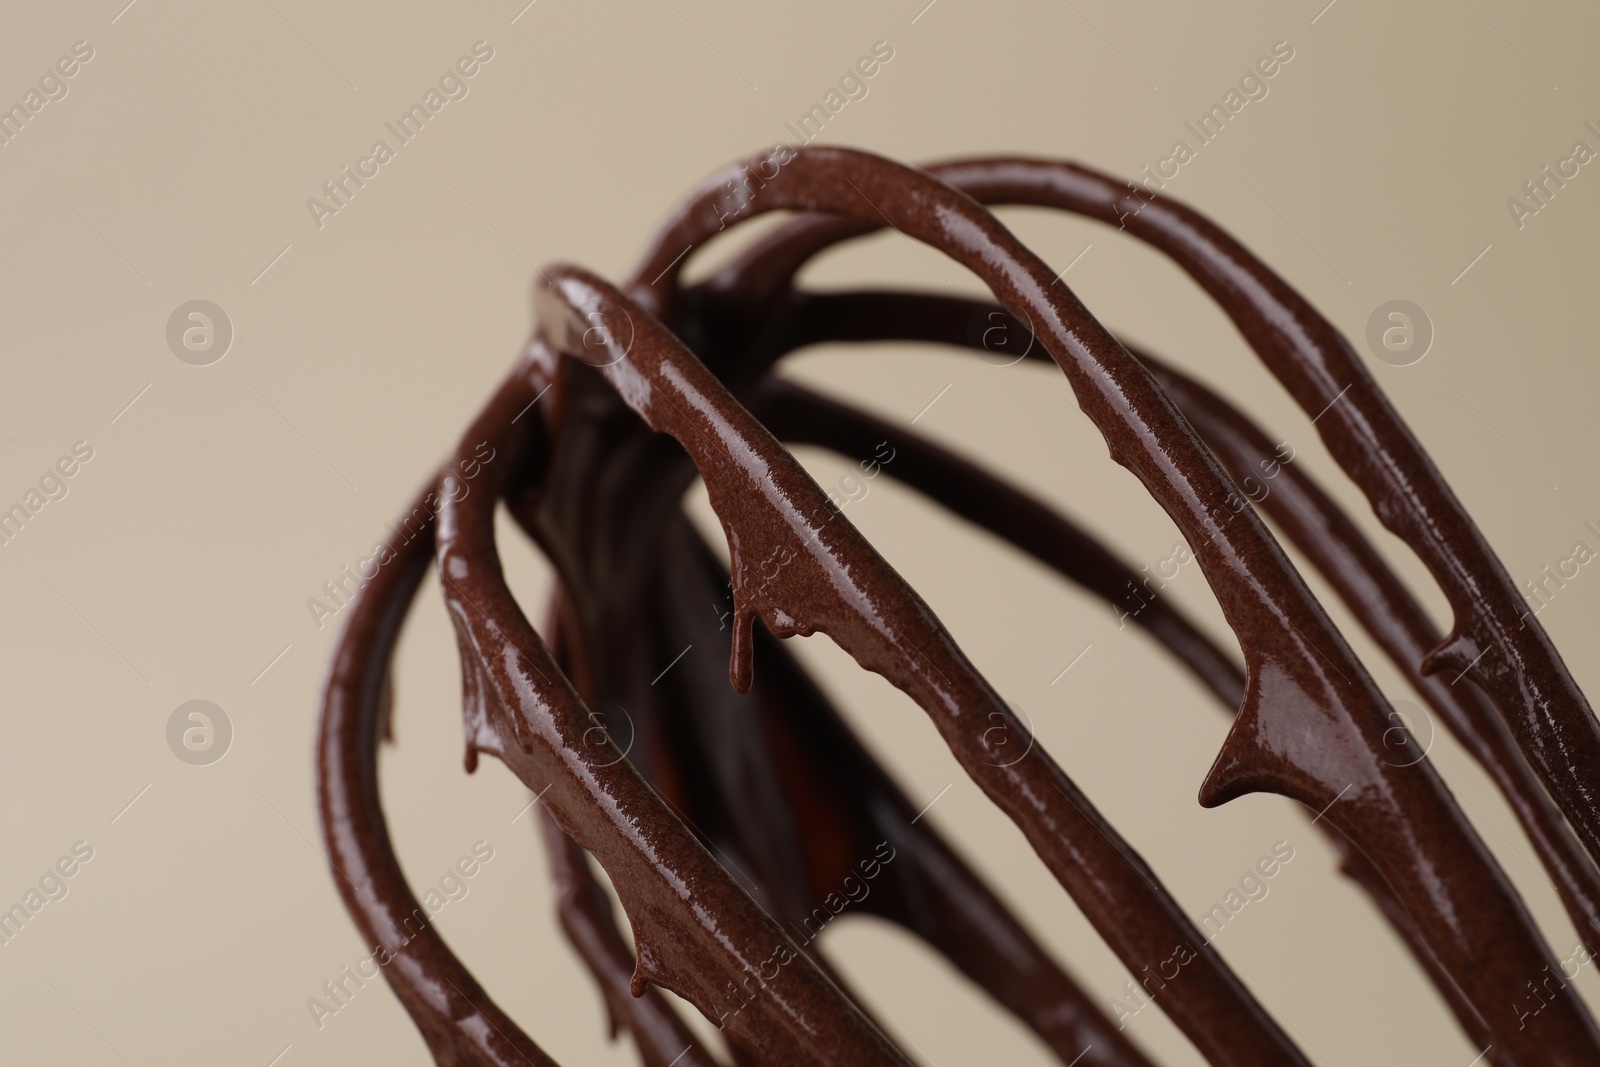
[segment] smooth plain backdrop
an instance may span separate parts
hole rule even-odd
[[[1594,326],[1600,166],[1582,165],[1536,214],[1517,219],[1506,202],[1583,142],[1600,150],[1593,6],[1496,0],[1048,3],[903,0],[795,5],[704,0],[392,2],[69,0],[8,10],[0,40],[0,103],[41,104],[0,149],[0,507],[20,503],[79,441],[94,453],[1,550],[0,904],[18,903],[77,841],[94,854],[0,951],[0,1015],[8,1061],[90,1065],[428,1063],[423,1043],[385,984],[372,981],[319,1026],[306,1001],[367,952],[335,893],[314,812],[312,749],[318,694],[338,618],[319,627],[306,602],[365,555],[504,373],[529,330],[535,264],[571,260],[618,279],[676,199],[716,167],[779,142],[880,41],[893,56],[822,128],[817,143],[859,146],[911,161],[1002,151],[1071,158],[1130,177],[1156,164],[1279,41],[1294,55],[1165,188],[1234,232],[1345,330],[1520,582],[1567,557],[1600,518]],[[848,513],[924,596],[1050,750],[1198,918],[1280,841],[1295,857],[1216,943],[1317,1064],[1464,1067],[1477,1053],[1295,804],[1260,795],[1204,812],[1194,798],[1228,722],[1202,691],[1108,609],[881,478]],[[454,643],[430,578],[399,649],[395,746],[382,756],[383,795],[400,858],[419,891],[482,841],[494,857],[436,919],[444,936],[513,1017],[562,1063],[631,1063],[628,1043],[609,1044],[595,988],[559,935],[525,790],[497,763],[464,775]],[[1117,465],[1053,371],[904,346],[804,352],[783,371],[981,458],[1106,537],[1134,565],[1156,564],[1177,542],[1176,528]],[[1441,596],[1331,463],[1309,425],[1212,306],[1169,264],[1105,226],[1020,209],[1002,214],[1107,324],[1239,399],[1339,494],[1445,624]],[[1107,1009],[1127,976],[1007,821],[960,772],[920,711],[818,637],[801,650],[914,799],[940,797],[926,817],[949,833]],[[1042,1049],[932,954],[873,921],[844,918],[823,945],[926,1064],[1045,1063]],[[1504,804],[1446,736],[1432,754],[1565,959],[1576,939]],[[975,291],[975,280],[947,259],[888,233],[828,255],[805,280]],[[1600,575],[1584,568],[1540,614],[1582,685],[1599,692]],[[1435,335],[1425,359],[1406,367],[1378,361],[1364,339],[1374,309],[1400,298],[1422,307]],[[221,307],[234,334],[223,359],[198,367],[173,354],[167,320],[191,299]],[[168,719],[191,699],[220,706],[233,732],[223,759],[197,767],[168,747]],[[493,54],[407,145],[385,131],[480,41]],[[396,151],[335,214],[306,206],[382,138]],[[1127,1020],[1135,1039],[1168,1064],[1200,1062],[1155,1006]],[[536,619],[548,575],[535,553],[507,535],[507,571]],[[1164,592],[1227,637],[1202,576],[1190,566]],[[1415,699],[1334,605],[1333,614],[1392,698]],[[825,486],[856,467],[852,459],[803,454]],[[68,79],[42,81],[79,41],[93,53]],[[745,234],[691,262],[697,277]],[[1592,965],[1577,980],[1592,1003],[1600,990]]]

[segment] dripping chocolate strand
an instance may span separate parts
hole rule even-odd
[[[697,1043],[695,1036],[653,987],[637,998],[631,991],[631,976],[637,961],[616,928],[610,900],[588,867],[588,854],[560,829],[553,818],[541,812],[537,820],[546,844],[561,927],[600,986],[613,1029],[624,1025],[633,1037],[645,1067],[718,1067],[717,1061]]]

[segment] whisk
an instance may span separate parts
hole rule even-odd
[[[909,586],[784,447],[819,445],[902,483],[1108,601],[1192,673],[1234,720],[1199,795],[1208,807],[1251,792],[1276,792],[1304,805],[1491,1063],[1568,1065],[1600,1063],[1600,1035],[1510,884],[1417,744],[1266,526],[1270,517],[1506,795],[1579,931],[1600,930],[1600,723],[1494,552],[1342,335],[1292,288],[1213,223],[1174,200],[1068,161],[975,158],[914,169],[858,150],[781,147],[715,174],[674,211],[623,286],[568,265],[540,272],[534,332],[516,366],[421,492],[347,617],[326,685],[318,745],[320,815],[337,886],[389,982],[441,1065],[552,1064],[443,943],[399,870],[378,799],[376,754],[388,724],[390,658],[409,605],[432,560],[460,647],[467,770],[489,753],[539,796],[562,928],[591,972],[612,1017],[651,1067],[711,1067],[718,1062],[656,987],[678,994],[721,1030],[735,1064],[910,1064],[887,1028],[831,968],[816,938],[844,908],[888,919],[925,941],[1071,1065],[1147,1065],[1110,1012],[1049,955],[875,760],[780,640],[819,632],[916,701],[974,783],[1009,816],[1141,988],[1213,1065],[1300,1065],[1308,1062],[1126,841],[1029,732]],[[1050,505],[911,430],[774,375],[783,356],[814,343],[918,340],[982,352],[995,324],[1019,359],[1054,362],[1118,463],[1133,473],[1178,526],[1238,642],[1243,665],[1163,598],[1127,600],[1148,579]],[[1162,250],[1213,298],[1313,423],[1335,461],[1428,568],[1455,613],[1445,637],[1360,531],[1284,447],[1217,392],[1109,333],[1059,278],[987,209],[1023,203],[1087,216]],[[794,284],[801,267],[828,247],[886,227],[950,255],[988,286],[993,302],[910,291],[810,292]],[[552,562],[558,585],[540,636],[504,583],[492,525],[500,504]],[[721,232],[774,209],[795,212],[700,285],[682,284],[686,261]],[[698,474],[726,536],[729,567],[684,516],[682,496]],[[728,649],[729,678],[699,655],[663,675],[659,668],[686,646]],[[628,923],[622,927],[590,861],[608,874]]]

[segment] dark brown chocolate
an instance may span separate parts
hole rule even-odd
[[[1565,1065],[1600,1062],[1600,1032],[1565,984],[1528,1003],[1527,985],[1559,970],[1513,888],[1252,506],[1254,499],[1321,572],[1508,796],[1577,921],[1600,927],[1600,877],[1561,814],[1593,852],[1600,821],[1589,793],[1600,728],[1536,623],[1505,642],[1511,584],[1476,530],[1343,339],[1282,281],[1197,213],[1067,163],[996,159],[913,170],[854,150],[808,149],[748,162],[715,176],[675,212],[623,290],[570,266],[543,271],[534,340],[445,470],[494,450],[482,488],[462,495],[440,478],[437,528],[402,541],[350,613],[327,685],[319,759],[322,816],[338,885],[359,927],[392,960],[382,968],[441,1064],[549,1063],[485,994],[432,930],[398,870],[377,801],[376,756],[395,634],[433,552],[463,660],[468,767],[494,754],[542,799],[562,924],[647,1064],[716,1063],[652,985],[675,991],[722,1029],[737,1063],[909,1064],[887,1023],[836,973],[817,944],[822,928],[849,909],[889,919],[925,939],[1068,1062],[1109,1067],[1148,1061],[911,806],[777,639],[821,632],[918,702],[971,778],[1014,822],[1132,974],[1212,1064],[1307,1063],[1136,854],[1027,732],[919,598],[784,449],[779,438],[868,456],[869,437],[893,449],[885,470],[1109,600],[1120,596],[1132,570],[1061,516],[939,447],[771,376],[782,355],[815,341],[912,337],[971,347],[972,313],[1002,311],[1061,369],[1116,460],[1137,475],[1182,530],[1243,650],[1244,670],[1162,600],[1134,619],[1238,715],[1201,795],[1207,805],[1260,790],[1296,798],[1336,830],[1346,872],[1368,891],[1493,1063]],[[1280,456],[1272,493],[1251,489],[1272,460],[1270,439],[1205,387],[1118,342],[979,202],[1051,205],[1111,222],[1169,253],[1210,292],[1315,421],[1334,456],[1431,567],[1483,656],[1469,668],[1499,709],[1428,675],[1466,644],[1440,644],[1419,606],[1323,490]],[[954,257],[990,286],[1000,307],[910,294],[805,294],[792,288],[796,270],[825,247],[887,224]],[[554,563],[561,586],[544,643],[516,604],[499,571],[492,520],[499,499]],[[811,213],[769,234],[703,286],[680,285],[685,255],[730,225],[778,208]],[[729,541],[730,576],[681,516],[681,495],[698,472]],[[606,869],[633,931],[631,954],[586,858]],[[710,664],[727,648],[732,688]]]

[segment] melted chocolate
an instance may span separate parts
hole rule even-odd
[[[462,440],[458,463],[495,449],[483,490],[456,498],[441,481],[437,528],[402,542],[350,613],[328,681],[318,762],[323,822],[338,886],[362,933],[383,949],[385,974],[442,1065],[551,1062],[489,999],[426,922],[395,861],[377,799],[376,753],[395,635],[433,553],[462,656],[468,769],[488,752],[542,797],[561,924],[648,1065],[717,1063],[652,985],[678,993],[722,1029],[737,1064],[906,1064],[910,1059],[818,947],[817,934],[852,906],[920,935],[1070,1064],[1139,1066],[1148,1060],[930,827],[778,640],[820,632],[917,701],[969,775],[1014,822],[1123,963],[1212,1064],[1307,1063],[1138,856],[1016,719],[927,607],[783,448],[780,438],[862,456],[888,440],[895,458],[882,469],[1111,601],[1134,572],[1064,517],[933,443],[771,376],[782,355],[816,341],[915,338],[971,347],[972,314],[1002,310],[1064,374],[1116,460],[1137,476],[1183,531],[1240,644],[1245,670],[1163,600],[1133,618],[1237,715],[1200,797],[1209,806],[1253,790],[1281,793],[1320,813],[1356,879],[1418,957],[1468,1033],[1500,1065],[1600,1062],[1600,1033],[1570,987],[1548,993],[1530,1021],[1526,985],[1556,965],[1514,890],[1247,498],[1273,445],[1244,415],[1182,373],[1123,346],[979,202],[1048,205],[1112,222],[1172,255],[1214,297],[1315,421],[1334,456],[1432,570],[1457,612],[1456,635],[1446,643],[1352,523],[1299,467],[1283,466],[1258,506],[1310,560],[1508,796],[1578,925],[1600,927],[1593,770],[1600,767],[1600,728],[1536,622],[1523,623],[1505,571],[1343,339],[1280,279],[1195,212],[1067,163],[995,159],[913,170],[857,151],[806,148],[780,163],[753,161],[714,177],[675,213],[623,290],[570,266],[544,271],[535,333],[521,362]],[[792,287],[797,269],[825,247],[887,224],[956,258],[988,284],[1000,306],[911,294],[806,294]],[[492,533],[498,499],[554,562],[561,587],[542,641],[503,583]],[[774,231],[703,286],[680,286],[684,255],[729,225],[777,208],[812,213]],[[681,516],[681,494],[698,472],[727,536],[731,575]],[[1495,706],[1431,673],[1489,650],[1469,669]],[[588,863],[591,855],[609,874],[632,930],[632,952]],[[661,673],[687,647],[728,650],[732,688],[701,653]]]

